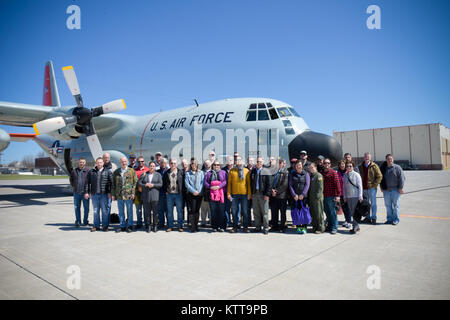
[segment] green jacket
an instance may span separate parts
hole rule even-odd
[[[310,174],[310,184],[308,192],[308,197],[310,201],[313,200],[323,200],[323,196],[324,180],[322,175],[318,172],[317,171],[314,175]]]
[[[367,184],[369,188],[373,188],[377,189],[378,185],[381,183],[383,176],[378,166],[375,162],[371,161],[371,162],[368,168],[367,180]],[[358,166],[358,167],[361,178],[364,182],[364,162]]]
[[[130,200],[132,195],[135,195],[137,182],[137,176],[133,168],[127,168],[127,171],[124,173],[123,180],[121,174],[121,168],[117,168],[113,173],[112,184],[112,196],[116,198],[116,200]]]

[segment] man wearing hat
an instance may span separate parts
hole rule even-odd
[[[155,155],[155,159],[154,163],[156,164],[156,170],[159,170],[160,168],[160,163],[162,159],[162,153],[160,152],[156,152]]]
[[[303,150],[300,153],[300,160],[301,160],[303,165],[303,169],[307,172],[309,172],[309,166],[311,162],[310,163],[307,159],[307,151]]]
[[[320,173],[322,173],[324,169],[323,160],[324,162],[325,157],[321,155],[319,155],[317,160],[316,161],[317,171]]]
[[[130,154],[129,157],[129,162],[130,162],[128,166],[130,168],[134,168],[132,169],[136,168],[136,155],[134,154]]]

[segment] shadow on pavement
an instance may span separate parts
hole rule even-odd
[[[0,201],[7,201],[17,203],[17,205],[7,205],[3,207],[15,207],[37,205],[46,205],[50,202],[44,200],[50,198],[55,198],[72,196],[72,193],[67,192],[68,184],[64,184],[50,185],[47,184],[43,185],[4,185],[0,186]],[[6,195],[2,194],[2,190],[7,188],[14,189],[18,189],[18,194],[8,194]],[[34,191],[31,193],[27,194],[24,190]]]

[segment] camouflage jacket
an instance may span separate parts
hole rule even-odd
[[[127,170],[124,174],[123,179],[121,173],[121,168],[119,168],[114,171],[112,179],[112,196],[116,198],[116,200],[130,200],[131,196],[135,194],[137,182],[137,176],[133,168],[127,168]]]

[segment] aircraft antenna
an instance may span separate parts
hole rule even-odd
[[[198,99],[194,99],[195,102],[197,107],[199,106],[199,104],[197,100]]]

